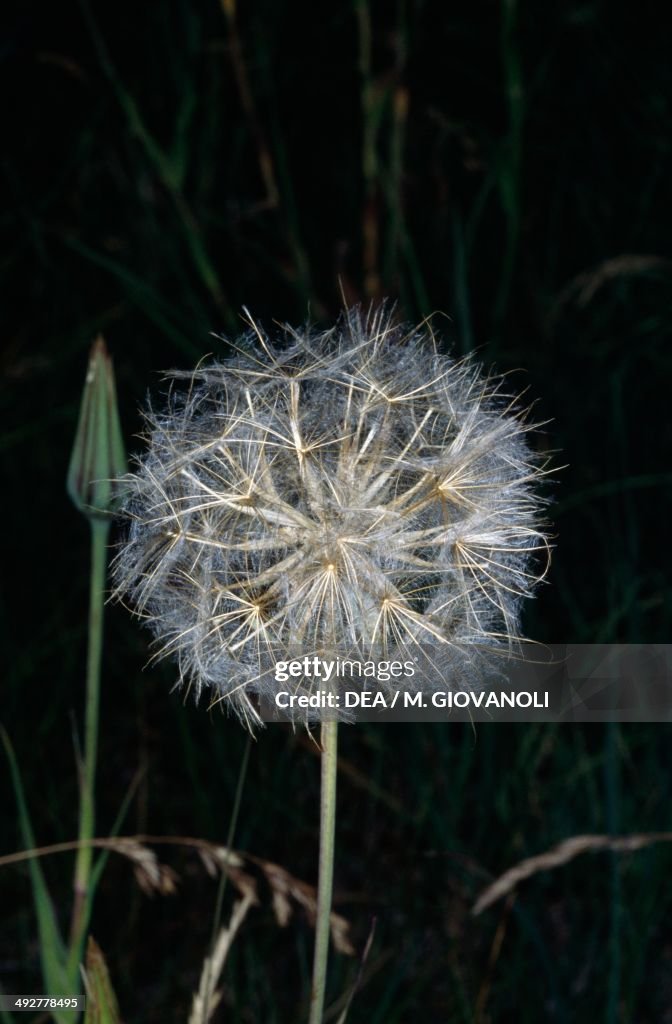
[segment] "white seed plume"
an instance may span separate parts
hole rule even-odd
[[[126,511],[130,530],[113,567],[117,588],[147,620],[158,642],[158,655],[177,658],[181,682],[229,703],[246,722],[258,722],[257,699],[271,697],[278,687],[267,667],[280,659],[316,655],[407,660],[419,651],[426,669],[402,685],[467,686],[475,683],[492,653],[518,643],[520,604],[540,577],[548,546],[538,514],[543,503],[535,488],[546,467],[527,445],[528,426],[497,380],[486,379],[470,360],[456,362],[438,353],[429,329],[398,326],[384,307],[366,314],[351,309],[327,332],[285,329],[275,344],[250,320],[252,330],[236,344],[236,357],[173,376],[189,384],[171,388],[165,413],[148,412],[148,447],[130,478]],[[320,680],[292,677],[292,691],[308,694]]]

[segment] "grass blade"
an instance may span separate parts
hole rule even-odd
[[[39,932],[42,972],[45,988],[50,994],[68,996],[77,992],[76,977],[69,977],[66,968],[66,949],[58,925],[44,876],[37,859],[31,858],[28,863]],[[10,768],[11,777],[19,814],[19,823],[24,844],[28,848],[34,848],[36,844],[18,766],[9,737],[4,728],[0,727],[0,732]],[[58,1024],[72,1024],[72,1014],[54,1012],[54,1017]]]

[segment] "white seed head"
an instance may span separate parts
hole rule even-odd
[[[274,679],[260,668],[264,661],[330,652],[345,657],[406,659],[419,650],[433,671],[419,674],[423,687],[471,686],[491,654],[518,643],[520,603],[538,581],[548,545],[539,516],[543,502],[536,492],[545,465],[526,443],[529,428],[498,380],[486,379],[470,359],[457,362],[437,352],[430,330],[397,325],[384,306],[365,314],[356,309],[344,313],[335,327],[324,332],[286,328],[274,343],[253,323],[231,359],[172,376],[188,383],[171,387],[165,412],[148,412],[148,446],[128,480],[128,534],[113,566],[118,595],[127,597],[153,630],[160,656],[175,655],[182,683],[228,702],[246,722],[258,722],[257,699],[271,696]],[[294,692],[309,693],[315,679],[291,679]]]

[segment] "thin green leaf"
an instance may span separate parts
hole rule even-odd
[[[65,967],[66,952],[42,870],[37,859],[31,858],[28,862],[39,932],[42,973],[45,990],[54,995],[72,996],[77,990],[77,977],[69,977]],[[22,838],[26,847],[32,849],[36,845],[18,766],[9,737],[4,728],[0,726],[0,733],[8,760],[18,809]],[[53,1015],[58,1024],[72,1024],[71,1014],[54,1011]]]

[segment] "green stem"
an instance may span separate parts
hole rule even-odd
[[[95,831],[95,803],[94,799],[98,736],[100,682],[103,633],[104,593],[107,564],[107,542],[110,524],[107,519],[91,518],[91,562],[85,724],[84,755],[81,770],[80,817],[78,834],[79,844],[74,879],[74,902],[70,937],[69,968],[75,968],[81,957],[83,942],[90,915],[90,885],[93,849],[90,844]]]
[[[330,919],[332,902],[336,801],[338,721],[322,722],[321,737],[322,748],[321,769],[320,839],[316,932],[309,1024],[322,1024],[330,933]]]

